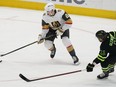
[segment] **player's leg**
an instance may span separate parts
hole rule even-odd
[[[110,75],[108,74],[114,72],[114,68],[116,61],[116,55],[115,57],[110,55],[109,55],[108,59],[107,57],[105,61],[101,63],[101,65],[103,73],[97,76],[98,79],[102,79],[108,77]]]
[[[75,49],[74,49],[72,44],[69,38],[69,29],[65,31],[61,37],[62,41],[64,45],[67,49],[68,52],[71,56],[74,62],[74,64],[79,64],[79,60],[76,54]]]
[[[50,56],[52,58],[54,58],[56,52],[56,48],[54,42],[54,38],[55,40],[56,36],[51,37],[46,39],[45,40],[44,44],[47,49],[51,51]],[[55,31],[53,30],[49,30],[49,31],[46,36],[47,37],[51,35],[56,35]]]
[[[116,63],[116,55],[111,55],[110,53],[109,58],[109,69],[110,67],[109,72],[110,73],[114,72],[114,70]]]
[[[109,76],[108,67],[109,64],[107,60],[105,60],[105,61],[101,63],[102,70],[103,72],[97,76],[98,79],[102,79],[108,77]]]

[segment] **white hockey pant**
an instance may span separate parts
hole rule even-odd
[[[65,47],[69,47],[71,44],[72,46],[71,42],[68,37],[63,37],[62,39],[62,43],[63,43]],[[49,40],[46,40],[44,44],[47,49],[50,50],[53,48],[53,42]]]

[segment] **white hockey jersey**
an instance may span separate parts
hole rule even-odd
[[[46,13],[43,14],[42,23],[43,29],[49,29],[50,26],[53,30],[58,30],[56,29],[60,28],[65,30],[70,28],[72,24],[72,21],[68,14],[63,10],[56,9],[55,11],[55,15],[53,16],[46,15],[48,14]]]

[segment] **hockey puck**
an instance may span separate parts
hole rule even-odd
[[[2,61],[3,60],[0,60],[0,64]]]

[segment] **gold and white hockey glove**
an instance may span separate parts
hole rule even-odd
[[[38,42],[36,43],[40,44],[44,42],[44,39],[42,39],[42,35],[40,33],[38,37]]]

